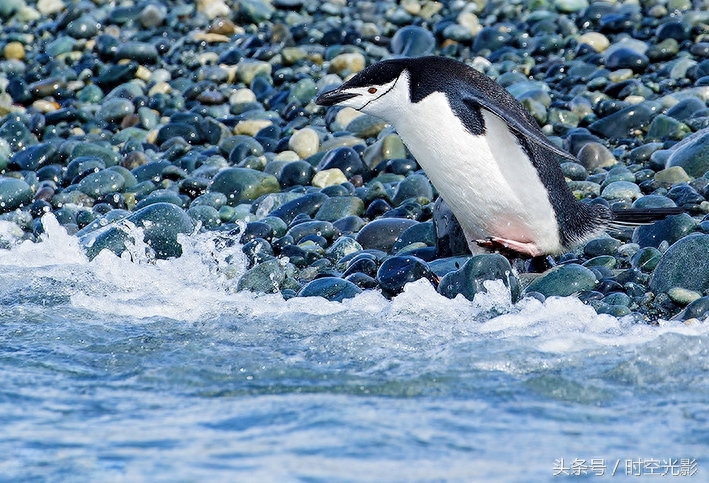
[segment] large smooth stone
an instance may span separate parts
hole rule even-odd
[[[345,299],[354,297],[363,290],[350,281],[334,277],[325,277],[313,280],[304,286],[298,293],[298,297],[322,297],[328,300],[333,301],[341,302]]]
[[[649,286],[650,290],[656,293],[666,292],[672,288],[681,288],[703,293],[709,289],[709,235],[703,234],[692,234],[676,242],[664,253],[652,275]]]
[[[425,261],[415,256],[395,256],[386,259],[378,269],[376,278],[383,290],[393,295],[402,292],[405,285],[410,282],[423,278],[433,280],[433,273]]]
[[[690,215],[683,213],[678,215],[674,215],[648,225],[643,225],[636,228],[633,233],[632,238],[633,243],[637,243],[642,247],[659,247],[660,243],[666,241],[671,245],[696,229],[697,223]]]
[[[404,218],[382,218],[373,221],[364,226],[357,234],[356,241],[361,244],[364,249],[377,249],[388,253],[391,249],[398,238],[406,229],[418,223],[417,221]]]
[[[78,185],[80,191],[94,198],[100,197],[112,192],[119,192],[123,190],[125,183],[125,178],[118,172],[111,170],[102,170],[90,174],[81,180]]]
[[[361,215],[364,210],[364,203],[360,198],[353,196],[338,196],[327,199],[315,215],[315,219],[333,222],[351,215]]]
[[[709,171],[709,129],[705,129],[687,138],[674,147],[666,163],[666,168],[675,167],[682,167],[687,174],[694,178],[700,177]]]
[[[29,185],[23,179],[0,177],[0,213],[5,213],[10,212],[16,209],[29,204],[32,202],[33,194]]]
[[[662,107],[659,103],[652,101],[645,101],[638,104],[627,107],[596,121],[589,125],[588,129],[593,132],[601,135],[606,138],[616,139],[631,136],[635,130],[642,128],[649,125],[655,115],[661,111]]]
[[[502,280],[504,284],[510,291],[512,301],[516,302],[520,296],[520,286],[519,281],[513,273],[510,263],[504,256],[497,254],[483,254],[472,257],[459,269],[446,274],[441,280],[438,287],[438,292],[451,299],[460,294],[469,300],[473,300],[476,294],[487,291],[483,283],[490,280]]]
[[[539,292],[547,297],[552,296],[569,296],[584,291],[593,290],[598,283],[596,276],[590,269],[577,264],[567,264],[552,268],[535,280],[526,288],[525,292]]]
[[[282,260],[272,259],[274,260],[268,260],[249,269],[239,280],[237,286],[238,291],[245,290],[260,293],[275,293],[279,290],[287,275],[287,269]]]
[[[393,53],[405,57],[417,57],[432,54],[435,47],[436,41],[432,33],[428,30],[419,26],[410,25],[402,28],[397,31],[392,38],[391,43],[391,49]]]
[[[56,146],[51,143],[42,143],[30,146],[25,149],[14,154],[10,160],[10,166],[19,168],[21,170],[30,170],[35,171],[40,167],[48,163],[49,160],[53,157],[57,150]]]
[[[182,209],[171,203],[155,203],[139,210],[124,219],[143,230],[143,241],[154,250],[156,259],[164,259],[181,256],[182,252],[182,247],[177,238],[178,234],[187,234],[192,233],[194,226],[192,220]],[[120,221],[115,223],[104,228],[93,231],[80,238],[89,259],[95,258],[103,249],[107,249],[120,256],[126,248],[126,243],[134,243],[131,237],[134,233],[127,229],[129,225]]]
[[[276,177],[259,171],[247,168],[228,168],[219,172],[214,178],[210,187],[210,191],[214,191],[222,193],[226,195],[229,205],[234,206],[243,201],[250,201],[269,193],[275,193],[280,191],[280,186]]]
[[[328,196],[322,193],[312,193],[297,198],[293,200],[286,202],[276,209],[270,212],[269,215],[277,217],[283,220],[286,224],[290,224],[297,215],[303,213],[312,216],[316,214],[323,204],[328,198]]]

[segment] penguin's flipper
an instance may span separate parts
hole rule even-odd
[[[523,116],[528,115],[525,111],[518,116],[511,114],[493,101],[481,96],[477,96],[473,97],[468,94],[469,97],[462,101],[471,108],[482,108],[490,112],[505,122],[510,129],[524,136],[529,140],[541,146],[562,157],[570,160],[577,161],[576,157],[552,143],[536,126],[532,126],[527,123]]]

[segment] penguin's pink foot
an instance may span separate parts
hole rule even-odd
[[[544,255],[546,254],[540,250],[536,244],[532,243],[525,243],[497,237],[489,237],[483,240],[474,240],[480,246],[492,250],[512,251],[532,257],[536,257]]]

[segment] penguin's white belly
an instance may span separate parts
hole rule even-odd
[[[476,136],[467,131],[460,120],[454,115],[444,94],[434,93],[421,101],[408,105],[413,111],[393,122],[402,139],[458,219],[469,241],[489,236],[535,244],[542,252],[558,251],[560,241],[555,214],[547,191],[534,167],[505,123],[492,113],[482,110],[486,128],[485,135]]]

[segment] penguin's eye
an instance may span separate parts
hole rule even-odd
[[[368,90],[368,92],[371,94],[375,94],[377,92],[377,88],[371,87]]]

